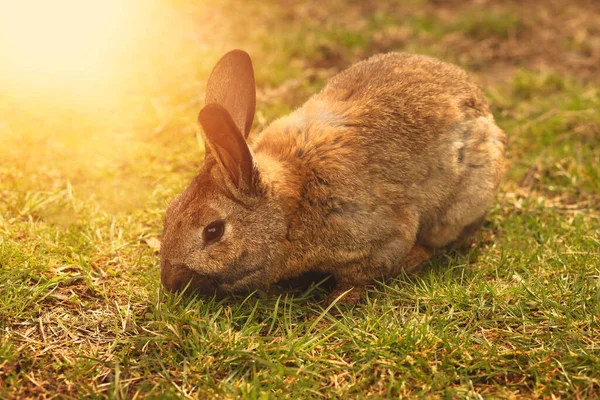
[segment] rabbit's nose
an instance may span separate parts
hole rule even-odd
[[[197,292],[204,295],[212,295],[216,292],[217,287],[213,279],[198,273],[194,271],[184,264],[171,264],[169,261],[165,260],[161,263],[161,280],[164,287],[170,292],[175,293],[184,291],[187,293]]]
[[[164,287],[169,291],[173,293],[179,292],[185,289],[193,278],[193,271],[188,268],[183,264],[172,264],[168,261],[165,260],[161,265],[161,281]]]

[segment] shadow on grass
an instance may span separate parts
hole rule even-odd
[[[329,274],[318,272],[308,272],[297,277],[280,281],[271,290],[268,294],[257,292],[236,293],[232,294],[214,293],[211,297],[205,294],[191,293],[173,295],[175,301],[168,303],[185,305],[186,307],[199,300],[215,306],[240,306],[249,301],[263,299],[296,303],[297,305],[310,307],[315,305],[326,308],[325,302],[329,294],[336,286],[335,278]],[[365,297],[385,296],[387,289],[397,292],[412,285],[428,285],[432,278],[437,281],[448,283],[462,284],[477,273],[469,265],[476,263],[483,250],[491,242],[483,241],[476,246],[460,250],[452,250],[425,261],[415,273],[402,273],[397,276],[375,281],[367,290],[358,306],[366,304]]]

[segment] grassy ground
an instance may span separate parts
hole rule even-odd
[[[22,90],[0,96],[0,398],[82,398],[207,397],[292,398],[430,397],[595,398],[600,391],[600,4],[592,1],[524,2],[482,1],[340,2],[230,2],[217,6],[195,5],[193,1],[175,0],[156,5],[158,23],[140,39],[144,45],[124,56],[120,79],[105,84],[106,97],[98,99],[53,92],[35,95]],[[165,205],[193,177],[201,162],[195,122],[208,72],[222,53],[233,47],[245,48],[253,55],[259,88],[256,130],[303,102],[328,77],[357,60],[378,52],[397,50],[426,53],[463,66],[480,82],[492,104],[498,123],[509,134],[509,171],[484,229],[482,244],[467,255],[451,255],[432,261],[421,275],[395,279],[370,291],[363,304],[335,316],[318,306],[324,292],[320,287],[272,298],[184,299],[166,294],[160,290],[155,238],[160,236]]]

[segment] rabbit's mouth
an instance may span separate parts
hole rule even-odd
[[[264,269],[260,266],[247,266],[247,267],[225,272],[212,277],[218,285],[218,289],[228,293],[259,289],[264,285],[264,281],[261,271]]]
[[[165,288],[171,292],[175,293],[179,292],[194,293],[192,292],[208,295],[214,294],[217,287],[216,282],[208,276],[200,274],[192,270],[183,264],[176,264],[172,265],[168,260],[164,260],[161,266],[161,280]]]

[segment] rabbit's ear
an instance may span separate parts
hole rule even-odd
[[[243,191],[250,191],[254,190],[255,180],[254,162],[249,148],[243,136],[227,110],[219,104],[208,104],[199,113],[198,119],[203,129],[205,141],[210,149],[210,154],[216,158],[219,164],[228,174],[237,189]]]
[[[229,114],[235,125],[242,134],[244,138],[247,138],[251,128],[254,116],[256,103],[255,81],[252,63],[249,55],[245,52],[241,50],[232,50],[223,56],[214,68],[208,80],[205,99],[206,104],[218,104],[224,108]]]

